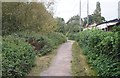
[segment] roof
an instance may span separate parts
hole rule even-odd
[[[103,22],[96,25],[97,26],[102,24],[115,22],[120,22],[120,19],[114,19],[112,20]]]
[[[103,22],[102,23],[95,25],[98,27],[96,28],[102,29],[106,28],[110,26],[116,25],[116,24],[120,23],[120,19],[114,19],[109,21]]]

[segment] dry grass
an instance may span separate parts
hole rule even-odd
[[[30,76],[40,76],[40,73],[44,70],[48,68],[51,62],[52,58],[56,55],[57,51],[55,50],[54,50],[48,54],[44,56],[38,57],[40,56],[36,56],[36,61],[35,62],[36,66],[32,68],[31,72],[27,75]]]
[[[73,45],[72,50],[73,54],[72,52],[73,57],[72,64],[72,72],[74,76],[96,76],[96,72],[94,70],[90,69],[90,67],[87,62],[87,60],[84,54],[83,54],[81,49],[77,43],[76,41]]]

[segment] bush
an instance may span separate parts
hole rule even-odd
[[[120,34],[120,25],[112,27],[112,31],[115,32],[119,32]]]
[[[41,44],[42,45],[44,46],[39,50],[38,50],[41,55],[45,55],[53,50],[54,46],[51,39],[50,39],[46,36],[40,36],[39,34],[39,38],[36,38],[37,42]]]
[[[45,55],[50,52],[55,48],[57,48],[58,44],[59,46],[60,44],[65,42],[66,40],[65,36],[64,35],[60,33],[52,32],[52,33],[45,35],[35,34],[34,37],[38,43],[42,44],[44,46],[39,50],[41,51],[39,51],[41,55]]]
[[[5,76],[9,76],[13,78],[17,77],[24,76],[30,71],[34,64],[35,57],[35,53],[32,48],[29,44],[25,43],[25,40],[21,38],[17,38],[13,36],[6,36],[8,37],[3,37],[2,48],[2,75]]]
[[[48,36],[43,35],[33,32],[18,32],[20,33],[11,34],[17,37],[24,38],[28,44],[29,42],[30,46],[31,44],[34,49],[36,53],[36,54],[45,55],[50,52],[53,48],[52,40],[47,37]]]
[[[33,46],[34,50],[36,50],[36,53],[41,55],[45,55],[50,52],[51,52],[51,50],[55,48],[60,44],[66,41],[66,39],[64,35],[60,33],[54,32],[53,32],[49,34],[42,35],[38,33],[32,32],[18,32],[20,33],[11,34],[17,37],[25,38],[27,42]]]
[[[73,40],[75,40],[77,35],[79,34],[77,33],[69,33],[68,35],[68,39]]]
[[[54,45],[54,46],[58,46],[60,44],[65,42],[66,41],[66,37],[61,33],[54,32],[47,34],[47,35],[49,39],[51,39]]]
[[[75,41],[78,41],[80,46],[83,48],[84,52],[87,56],[89,61],[88,62],[97,70],[98,74],[98,75],[103,76],[116,76],[120,75],[120,66],[119,68],[120,64],[120,59],[119,61],[120,55],[120,44],[119,40],[120,42],[120,37],[118,32],[105,32],[101,30],[87,30],[85,31],[84,31],[80,33],[79,32],[79,36],[78,34],[75,39],[77,40]]]
[[[52,49],[57,48],[55,47],[62,43],[66,41],[66,40],[65,36],[59,33],[52,33],[48,35],[42,35],[32,32],[33,33],[23,32],[18,32],[20,33],[15,33],[11,35],[7,36],[4,36],[2,40],[3,40],[2,49],[2,57],[3,55],[2,60],[3,58],[2,65],[2,70],[3,76],[11,76],[13,78],[27,75],[31,69],[34,65],[35,56],[36,54],[41,55],[45,55],[50,52],[51,52]]]

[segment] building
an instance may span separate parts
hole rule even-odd
[[[101,23],[96,25],[96,28],[101,29],[107,31],[111,31],[112,29],[112,27],[120,25],[120,19],[114,19],[109,21],[103,22]]]
[[[118,17],[120,20],[120,0],[118,3]]]

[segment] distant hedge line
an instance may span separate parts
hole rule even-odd
[[[74,38],[79,44],[83,49],[84,50],[84,54],[86,54],[88,59],[88,63],[93,67],[90,68],[94,68],[97,72],[99,76],[120,76],[120,58],[119,60],[120,56],[120,31],[112,32],[107,32],[100,30],[85,30],[87,31],[83,31],[76,35],[73,35]]]
[[[16,33],[8,36],[4,36],[2,39],[2,73],[3,77],[4,77],[8,76],[13,78],[18,77],[24,76],[28,74],[33,66],[34,66],[35,56],[37,55],[41,55],[39,56],[45,55],[50,52],[51,52],[52,49],[57,48],[55,47],[62,43],[66,41],[66,38],[62,34],[54,32],[46,35],[42,35],[32,32],[33,33],[22,32],[18,32],[20,33]]]

